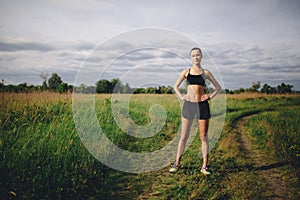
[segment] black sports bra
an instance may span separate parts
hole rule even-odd
[[[202,73],[203,74],[195,75],[190,74],[190,70],[189,68],[189,72],[187,76],[187,81],[188,85],[198,85],[205,86],[205,82],[204,75],[205,77],[204,73],[204,69]]]

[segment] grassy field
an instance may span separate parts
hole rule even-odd
[[[159,170],[140,174],[122,172],[108,167],[93,157],[85,147],[80,138],[73,119],[72,102],[72,94],[41,93],[37,94],[13,94],[1,93],[0,173],[0,199],[152,199],[300,199],[300,192],[300,131],[300,95],[265,95],[257,94],[227,95],[225,123],[220,137],[210,153],[210,168],[213,173],[208,177],[204,177],[200,172],[201,160],[198,155],[200,148],[199,134],[183,156],[181,170],[174,174],[168,174],[169,167],[165,167]],[[149,110],[151,105],[158,104],[164,107],[167,115],[166,123],[156,135],[148,138],[138,139],[123,133],[130,130],[130,122],[125,131],[119,128],[111,111],[111,95],[96,95],[95,100],[96,115],[100,125],[108,138],[115,144],[123,149],[134,152],[151,152],[164,146],[172,139],[180,126],[180,108],[175,95],[133,95],[130,99],[128,111],[134,123],[142,126],[150,123]]]

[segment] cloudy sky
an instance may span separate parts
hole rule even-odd
[[[230,89],[246,88],[251,86],[252,82],[258,81],[276,86],[282,82],[293,85],[295,90],[300,90],[300,25],[299,20],[300,0],[257,0],[247,1],[233,0],[219,1],[215,0],[207,1],[197,0],[173,1],[125,0],[121,1],[113,0],[50,0],[46,1],[30,0],[25,1],[9,0],[0,0],[0,78],[5,80],[5,84],[16,84],[26,82],[30,84],[42,84],[41,73],[58,73],[64,82],[71,84],[83,84],[92,85],[99,79],[119,78],[124,82],[128,82],[131,86],[164,85],[173,85],[181,71],[189,66],[189,49],[196,45],[204,50],[203,67],[211,70],[224,87]]]

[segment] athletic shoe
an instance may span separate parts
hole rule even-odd
[[[179,168],[179,164],[175,163],[174,163],[172,167],[170,168],[169,172],[172,173],[176,173],[177,172]]]
[[[209,175],[211,175],[211,173],[209,172],[207,167],[201,169],[201,173],[206,176]]]

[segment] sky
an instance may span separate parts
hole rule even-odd
[[[277,86],[283,82],[294,86],[294,90],[300,90],[300,22],[300,0],[258,0],[246,1],[234,0],[218,1],[186,0],[182,1],[160,0],[125,0],[121,1],[113,0],[48,0],[43,1],[33,0],[22,1],[12,0],[0,0],[0,78],[7,84],[14,84],[25,83],[37,85],[42,85],[41,74],[48,74],[48,79],[53,72],[58,74],[64,82],[74,85],[84,84],[93,85],[100,79],[107,79],[118,78],[125,83],[129,83],[131,87],[142,87],[150,85],[173,85],[182,70],[190,67],[189,50],[195,46],[199,46],[203,51],[202,67],[211,71],[224,88],[231,89],[248,88],[255,82],[267,83],[272,86]]]

